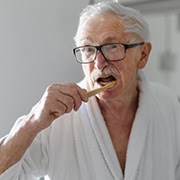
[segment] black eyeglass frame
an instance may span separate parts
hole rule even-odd
[[[144,42],[138,42],[140,43],[129,44],[117,43],[113,43],[105,44],[98,46],[89,45],[76,47],[77,48],[73,48],[73,53],[77,62],[79,62],[81,64],[89,64],[95,61],[96,60],[97,52],[100,51],[106,61],[120,61],[124,59],[126,54],[126,50],[130,48],[132,48],[143,45],[146,43]],[[108,45],[112,45],[114,44],[120,44],[124,46],[124,51],[125,49],[124,53],[124,57],[120,58],[122,59],[114,60],[109,60],[107,59],[102,51],[102,47]],[[89,62],[87,62],[79,61],[76,55],[76,50],[80,48],[87,47],[88,47],[88,46],[96,48],[96,56],[95,54],[94,60],[93,60]]]

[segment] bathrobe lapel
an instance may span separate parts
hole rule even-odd
[[[93,97],[87,105],[88,114],[90,118],[90,121],[93,132],[100,150],[105,163],[106,163],[107,168],[112,177],[112,180],[121,180],[123,179],[123,175],[114,149],[110,138],[109,133],[106,126],[103,118],[98,105],[95,97]]]
[[[152,104],[154,103],[151,103],[152,99],[151,94],[148,90],[147,85],[145,82],[141,82],[140,85],[140,94],[139,105],[135,118],[131,132],[127,151],[126,165],[125,172],[125,180],[133,180],[137,179],[138,167],[139,169],[141,158],[145,149],[145,145],[147,138],[149,123],[153,117]]]

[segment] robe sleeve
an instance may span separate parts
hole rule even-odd
[[[39,133],[36,137],[33,142],[24,155],[21,159],[12,166],[5,171],[5,172],[0,175],[0,180],[34,180],[38,178],[36,177],[41,177],[47,174],[48,164],[48,138],[47,131],[49,130],[45,130],[41,132],[43,133]],[[16,123],[15,125],[17,128],[18,124],[17,121]],[[21,118],[21,120],[17,120],[19,121],[23,120],[23,118]]]

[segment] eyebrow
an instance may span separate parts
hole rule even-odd
[[[117,40],[117,37],[109,37],[103,40],[104,43],[111,42]]]
[[[107,38],[103,40],[101,44],[111,43],[116,41],[117,42],[118,41],[119,43],[119,40],[117,40],[117,37],[107,37]],[[88,43],[92,44],[91,38],[87,37],[86,37],[82,39],[81,38],[81,42],[85,42],[85,44]]]

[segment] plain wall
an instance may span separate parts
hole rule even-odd
[[[173,13],[163,13],[150,15],[146,15],[145,17],[149,25],[151,33],[152,51],[147,65],[145,69],[144,70],[148,79],[152,81],[158,82],[168,87],[171,91],[176,96],[180,97],[180,85],[179,81],[180,75],[180,53],[179,49],[180,45],[180,13],[175,13],[171,12]],[[167,51],[171,52],[173,56],[172,58],[167,56],[166,55]]]
[[[54,82],[58,83],[63,82],[77,82],[81,80],[83,76],[81,69],[81,65],[76,62],[72,53],[72,48],[75,46],[73,38],[75,34],[78,23],[78,17],[83,7],[87,5],[87,1],[55,0],[15,0],[1,0],[0,3],[0,116],[0,136],[5,135],[10,129],[18,117],[28,113],[33,105],[39,100],[48,85]]]

